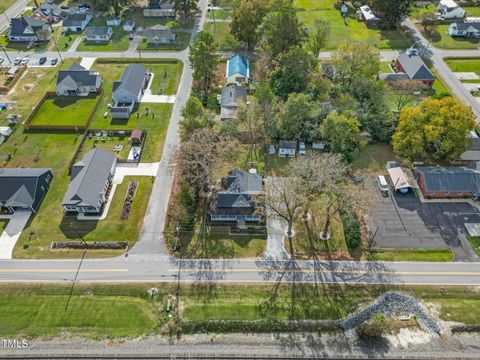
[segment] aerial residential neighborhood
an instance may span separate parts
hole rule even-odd
[[[128,0],[4,0],[0,2],[0,322],[0,358],[22,358],[313,359],[480,359],[480,292],[480,2],[472,0]]]

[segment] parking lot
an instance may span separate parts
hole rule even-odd
[[[411,191],[405,195],[397,192],[394,196],[390,191],[389,197],[381,198],[381,203],[372,210],[369,217],[369,229],[372,234],[376,232],[372,245],[376,247],[389,248],[451,248],[455,255],[455,261],[476,261],[480,260],[471,247],[468,238],[468,234],[464,223],[480,223],[480,213],[477,208],[465,202],[438,202],[422,203]]]

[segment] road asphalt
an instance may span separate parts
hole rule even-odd
[[[188,57],[188,50],[177,52],[151,52],[139,53],[135,51],[115,52],[83,52],[69,51],[61,53],[62,57],[157,58],[174,58],[184,62],[184,68],[172,113],[164,148],[139,241],[127,255],[111,259],[25,260],[0,260],[0,282],[70,282],[74,281],[91,282],[140,282],[169,281],[206,282],[210,281],[227,282],[267,282],[290,281],[311,283],[386,284],[465,285],[480,285],[480,262],[462,263],[382,262],[303,261],[250,259],[246,260],[177,260],[170,257],[163,241],[163,230],[173,176],[171,152],[179,144],[178,123],[181,118],[181,110],[190,95],[193,78]],[[431,61],[454,94],[471,106],[476,115],[480,116],[480,106],[443,62],[445,56],[480,56],[480,50],[470,50],[448,51],[431,48],[412,23],[406,20],[405,25],[409,27],[420,48],[424,49],[425,56],[430,57]],[[206,19],[207,0],[200,0],[201,15],[196,20],[194,33],[202,29]],[[32,66],[41,56],[58,57],[58,53],[50,51],[45,53],[34,53],[30,56]],[[17,15],[29,0],[19,0],[7,13]],[[381,59],[387,61],[395,59],[399,51],[381,51]],[[319,54],[322,59],[332,58],[330,51]],[[27,54],[10,52],[10,58],[20,57]],[[0,28],[7,22],[0,17]]]

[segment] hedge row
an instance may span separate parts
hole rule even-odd
[[[341,330],[340,321],[334,320],[308,320],[290,321],[268,320],[254,320],[250,321],[238,320],[212,320],[208,321],[183,321],[182,326],[183,333],[260,333],[283,332],[298,332],[302,331],[311,332],[332,332]]]
[[[127,249],[129,242],[127,241],[113,241],[95,242],[97,241],[92,242],[68,241],[62,242],[51,242],[51,249],[101,249],[120,250]]]
[[[147,64],[176,64],[180,62],[180,60],[174,59],[154,59],[156,58],[145,59],[131,58],[133,59],[125,58],[101,58],[96,60],[97,65],[98,64],[111,64],[109,63],[124,64],[136,63]]]

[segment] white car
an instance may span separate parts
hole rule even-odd
[[[18,57],[14,60],[14,65],[19,65],[21,63],[22,59]]]
[[[301,155],[305,155],[306,153],[306,146],[304,142],[300,142],[299,145],[299,154]]]
[[[23,58],[21,61],[21,65],[25,65],[29,63],[28,62],[31,60],[27,57]]]

